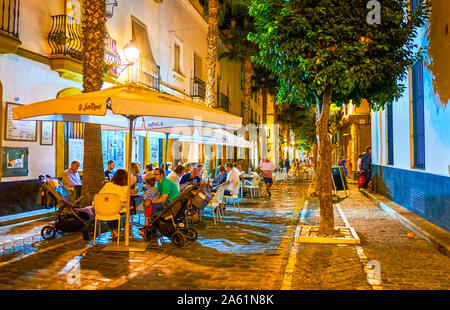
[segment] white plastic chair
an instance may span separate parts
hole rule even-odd
[[[247,180],[244,181],[244,188],[249,188],[250,190],[251,199],[253,199],[253,193],[257,194],[258,198],[260,197],[260,193],[259,186],[260,179],[259,175],[255,175],[257,176],[254,176],[251,182]]]
[[[94,196],[95,223],[94,234],[94,246],[96,241],[97,221],[103,221],[107,221],[118,220],[118,230],[117,245],[119,245],[120,221],[120,217],[121,203],[120,198],[117,194],[105,193],[99,193]],[[99,237],[101,234],[101,225],[99,225]]]
[[[209,207],[211,205],[214,222],[216,225],[218,221],[222,222],[222,208],[221,206],[223,203],[224,194],[225,190],[225,186],[220,186],[217,190],[212,199],[210,202]],[[217,220],[216,222],[216,218],[217,216]]]
[[[239,199],[239,194],[241,187],[241,182],[239,182],[237,187],[233,190],[232,195],[224,195],[224,199],[231,200],[232,200],[234,211],[235,213],[236,211],[236,202],[238,207],[238,212],[240,212]]]

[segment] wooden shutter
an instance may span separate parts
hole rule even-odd
[[[201,56],[194,52],[194,77],[195,77],[202,80],[203,78],[203,67],[202,60]]]
[[[140,51],[139,61],[140,69],[146,73],[151,74],[157,77],[158,76],[158,72],[156,63],[152,53],[149,39],[146,25],[145,25],[136,19],[132,17],[132,38],[135,43]]]

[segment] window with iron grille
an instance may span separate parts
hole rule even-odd
[[[423,61],[421,60],[416,63],[412,68],[412,92],[413,98],[412,102],[413,116],[413,129],[414,151],[414,167],[424,169],[425,167],[425,146],[424,123],[424,98],[423,75]]]
[[[393,117],[392,104],[391,102],[387,104],[387,135],[388,149],[387,147],[388,153],[388,165],[394,165],[394,154],[393,133]]]

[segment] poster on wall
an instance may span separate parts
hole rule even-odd
[[[103,160],[104,170],[106,170],[108,161],[112,159],[115,163],[115,169],[121,168],[125,168],[125,160],[124,156],[125,144],[125,135],[123,132],[107,131],[102,131],[102,146]]]
[[[43,145],[53,145],[53,122],[49,121],[41,121],[40,134],[40,144]]]
[[[68,163],[69,167],[74,160],[80,162],[80,164],[79,171],[83,171],[83,167],[84,149],[84,140],[82,139],[69,139],[68,144],[68,159],[69,159]]]
[[[37,130],[36,121],[29,121],[13,120],[13,108],[21,105],[19,104],[7,102],[6,105],[5,140],[18,141],[30,141],[34,142],[37,141]]]
[[[2,177],[28,176],[28,148],[14,147],[2,147]]]

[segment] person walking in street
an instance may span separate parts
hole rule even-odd
[[[273,183],[272,170],[277,169],[276,165],[272,163],[269,159],[265,159],[260,162],[259,167],[262,170],[263,174],[263,179],[266,186],[266,188],[269,198],[271,195],[270,188],[272,187]]]
[[[300,173],[300,160],[298,159],[296,159],[295,164],[295,174],[297,177]]]
[[[348,176],[347,174],[347,170],[345,164],[347,161],[345,158],[344,160],[342,156],[341,156],[339,161],[338,162],[338,166],[344,167],[343,168],[345,172],[345,176],[347,177]]]
[[[114,174],[113,169],[114,171],[115,166],[115,162],[113,160],[109,160],[111,161],[108,161],[107,168],[104,173],[105,175],[105,179],[108,179],[106,180],[111,181]]]
[[[363,188],[368,188],[368,185],[371,179],[371,164],[372,160],[371,158],[372,150],[370,146],[368,146],[367,148],[366,146],[366,151],[363,155],[361,161],[361,173],[363,173],[365,178],[365,182],[363,186]]]
[[[286,159],[285,164],[284,162],[284,167],[286,168],[286,172],[288,175],[290,167],[290,163],[289,159]]]
[[[361,171],[361,162],[363,155],[363,153],[360,153],[358,156],[357,164],[357,168],[358,174],[359,175]]]

